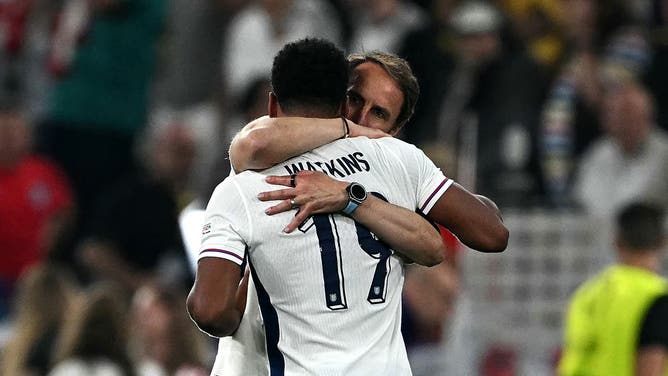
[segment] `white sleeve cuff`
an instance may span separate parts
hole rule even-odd
[[[454,182],[452,179],[446,178],[432,191],[432,192],[425,201],[420,208],[420,211],[425,214],[428,214],[438,200]]]
[[[223,249],[212,248],[208,248],[203,250],[199,252],[198,260],[203,258],[210,257],[220,258],[228,260],[242,266],[245,257],[241,255],[237,252]]]

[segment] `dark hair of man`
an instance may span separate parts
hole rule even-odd
[[[347,61],[342,51],[331,42],[321,39],[306,38],[285,45],[274,58],[271,74],[272,90],[284,112],[292,115],[315,116],[331,118],[339,116],[346,92],[348,81],[348,68]]]
[[[621,210],[617,217],[617,236],[622,245],[630,251],[634,251],[641,252],[657,250],[662,246],[664,239],[664,224],[663,211],[657,207],[648,204],[640,203],[632,203]]]
[[[372,51],[366,53],[349,55],[348,59],[351,72],[356,67],[366,62],[372,62],[377,64],[382,67],[397,84],[400,88],[403,94],[404,98],[400,112],[395,123],[394,129],[398,129],[404,126],[407,121],[411,118],[420,92],[417,79],[413,73],[411,68],[407,61],[393,54],[380,51]]]

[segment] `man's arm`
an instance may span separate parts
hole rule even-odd
[[[372,195],[367,198],[352,214],[352,218],[366,227],[396,251],[406,256],[416,263],[428,266],[436,265],[444,260],[445,254],[445,247],[436,228],[415,212],[386,202]],[[321,213],[334,213],[339,212],[347,205],[348,197],[345,188],[350,183],[330,178],[323,173],[311,171],[300,171],[295,180],[297,187],[261,193],[259,199],[263,201],[271,201],[282,200],[282,202],[267,209],[266,214],[271,215],[293,209],[289,199],[294,199],[300,206],[299,212],[286,228],[284,232],[292,232],[297,226],[311,215]],[[290,176],[271,176],[266,179],[271,184],[276,184],[290,187]]]
[[[187,309],[192,319],[201,330],[213,336],[221,337],[233,334],[238,327],[244,312],[248,285],[248,273],[246,272],[242,280],[239,265],[226,259],[208,257],[199,260],[195,282],[187,298]]]
[[[242,269],[246,256],[247,242],[243,230],[249,227],[246,211],[234,182],[234,177],[230,177],[222,182],[214,191],[207,205],[195,281],[187,300],[187,306],[190,316],[201,330],[211,335],[220,337],[233,334],[238,327],[244,311],[247,293],[248,279],[247,272],[242,279]]]
[[[457,183],[453,183],[451,187],[439,198],[433,208],[427,213],[427,217],[444,226],[458,237],[460,241],[470,248],[483,252],[491,253],[504,251],[507,247],[509,232],[503,223],[499,209],[492,200],[484,196],[473,194]]]
[[[341,118],[323,119],[292,117],[271,118],[266,116],[255,120],[245,126],[234,138],[231,143],[229,153],[231,162],[235,172],[241,172],[247,170],[254,170],[265,169],[290,158],[344,137],[346,133],[346,128]],[[371,138],[390,136],[379,130],[360,126],[348,120],[349,137],[365,136]]]
[[[470,248],[483,252],[502,252],[507,247],[509,232],[503,224],[498,207],[487,197],[472,194],[458,184],[454,183],[438,200],[426,215],[430,219],[444,226]],[[353,217],[368,228],[395,249],[421,264],[430,265],[430,261],[436,261],[436,253],[443,252],[442,247],[437,251],[431,248],[432,234],[433,227],[418,214],[378,199],[367,199],[356,212]],[[316,172],[303,171],[298,174],[296,188],[263,193],[259,198],[264,201],[283,200],[283,202],[269,209],[267,213],[271,215],[291,209],[289,200],[293,198],[300,204],[300,212],[286,228],[286,232],[292,231],[311,214],[337,212],[347,205],[346,183]],[[270,184],[290,186],[290,176],[274,176],[267,179]],[[418,247],[423,242],[424,248]],[[437,240],[442,243],[439,235]]]

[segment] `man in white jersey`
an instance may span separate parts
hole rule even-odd
[[[393,55],[380,52],[372,52],[361,55],[352,55],[350,61],[354,79],[348,94],[347,115],[361,124],[396,134],[409,118],[418,94],[417,82],[405,61]],[[248,125],[235,139],[229,152],[236,170],[266,167],[286,158],[340,137],[342,131],[340,121],[335,119],[281,118],[262,118]],[[504,249],[507,241],[507,232],[494,211],[482,205],[456,183],[448,192],[446,201],[443,196],[429,215],[445,224],[471,248],[483,251],[499,251]],[[226,375],[260,374],[253,365],[262,364],[264,358],[262,322],[258,317],[254,294],[249,293],[247,311],[239,329],[232,337],[221,338],[214,373]],[[321,213],[339,205],[330,199],[337,196],[332,184],[314,175],[300,175],[296,182],[302,193],[299,199],[310,198],[315,205],[320,207]],[[350,123],[351,135],[378,136],[366,128]],[[271,178],[274,183],[288,185],[286,178]],[[273,213],[286,209],[286,202],[272,209]],[[482,196],[477,197],[484,202],[494,205]],[[278,192],[264,199],[278,198]],[[373,204],[392,206],[381,201]]]
[[[188,300],[189,311],[199,326],[213,335],[225,335],[235,331],[242,313],[237,304],[237,284],[240,278],[240,266],[247,257],[256,283],[265,326],[271,374],[375,374],[410,374],[399,329],[401,288],[403,281],[403,261],[353,218],[360,215],[371,206],[364,205],[365,191],[362,185],[338,182],[348,187],[353,201],[345,209],[349,216],[313,215],[296,231],[287,235],[279,225],[295,213],[254,218],[266,205],[257,199],[258,193],[269,188],[261,174],[247,172],[229,178],[218,187],[209,205],[196,282]],[[408,208],[420,205],[428,212],[433,203],[451,183],[418,149],[393,139],[385,139],[392,149],[364,138],[340,141],[299,157],[293,163],[318,166],[349,181],[355,178],[371,187],[376,194],[369,201],[388,199]],[[322,68],[336,60],[336,50],[331,44],[314,41],[303,41],[287,46],[276,58],[274,71],[286,72],[289,65],[293,75],[304,76],[304,71],[319,67],[313,71],[321,81],[340,77]],[[270,113],[281,116],[289,114],[328,115],[339,111],[345,90],[345,79],[338,102],[329,103],[311,91],[300,89],[307,97],[296,97],[277,88],[274,78],[275,95],[270,102]],[[415,258],[427,254],[426,262],[437,263],[442,259],[442,245],[435,230],[429,228],[429,233],[420,233],[415,239],[426,244],[410,244],[412,250],[423,248],[409,257]],[[387,229],[381,226],[373,230],[382,237],[393,237],[392,221],[387,221]],[[281,166],[263,173],[277,173]],[[408,231],[403,237],[410,237],[414,231]]]

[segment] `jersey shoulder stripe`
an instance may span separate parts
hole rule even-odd
[[[429,196],[425,202],[420,209],[420,212],[424,213],[428,213],[431,209],[435,203],[443,194],[454,182],[453,179],[445,178]]]
[[[233,257],[229,260],[234,262],[239,264],[243,263],[244,258],[234,252],[222,249],[206,249],[201,251],[199,256],[200,258],[207,257],[215,257],[227,259],[230,257]]]

